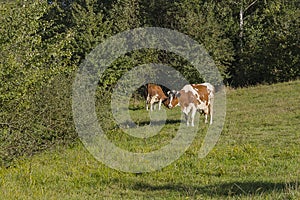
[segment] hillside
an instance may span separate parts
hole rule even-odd
[[[149,173],[135,174],[120,172],[109,168],[94,159],[79,141],[72,146],[65,147],[60,146],[53,150],[41,153],[31,157],[18,158],[9,168],[0,168],[0,199],[122,199],[236,199],[300,199],[300,170],[299,166],[300,160],[300,81],[289,82],[238,89],[227,89],[227,109],[225,126],[216,146],[204,159],[198,159],[197,152],[202,139],[201,131],[185,154],[178,160],[161,170]],[[166,112],[173,118],[173,123],[167,124],[169,130],[177,127],[179,122],[177,121],[179,109]],[[129,139],[116,131],[111,133],[120,145]],[[132,117],[138,119],[146,112],[142,109],[131,110]],[[166,140],[169,136],[163,130],[160,136]],[[138,140],[131,144],[138,146],[144,143]],[[201,126],[204,130],[206,125]]]

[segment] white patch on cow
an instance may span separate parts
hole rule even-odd
[[[203,110],[207,109],[208,106],[206,105],[206,101],[202,102],[204,101],[199,100],[200,104],[197,105],[197,109],[199,110]]]
[[[153,96],[150,102],[152,104],[158,102],[159,100],[158,96],[160,95],[156,94],[157,95]]]
[[[199,103],[200,108],[201,107],[206,106],[206,101],[202,101],[199,97],[199,95],[197,95],[197,100]]]
[[[172,104],[174,97],[179,98],[176,96],[180,93],[178,91],[172,90],[172,94],[171,96],[169,91],[168,94],[170,97],[169,98],[169,102],[168,107],[171,108],[175,107],[180,106],[179,100],[177,104],[173,106]]]
[[[161,102],[163,102],[159,99],[159,95],[157,94],[153,96],[152,97],[150,101],[150,108],[151,112],[153,110],[155,110],[155,104],[153,103],[159,102],[159,111],[161,108]]]
[[[198,92],[190,85],[186,85],[181,89],[184,90],[187,94],[187,92],[191,92],[194,94],[192,95],[198,96]]]
[[[170,98],[168,107],[171,108],[172,108],[172,106],[173,96],[170,97]]]

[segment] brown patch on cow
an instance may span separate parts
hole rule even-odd
[[[209,101],[208,103],[209,94],[206,86],[198,84],[192,84],[192,87],[197,91],[198,95],[201,94],[198,98],[203,102],[207,103],[205,104],[208,105]],[[197,104],[198,105],[200,102]]]
[[[168,106],[170,102],[170,100],[167,96],[167,99],[163,100],[162,104],[163,103],[168,109],[170,107]],[[178,104],[178,99],[177,102]],[[176,97],[176,99],[177,99],[177,98]]]
[[[152,97],[158,95],[158,99],[163,99],[163,100],[167,98],[167,97],[162,90],[163,89],[159,86],[154,84],[147,84],[146,87],[147,88],[146,91],[147,95],[145,96],[149,95],[152,99]]]

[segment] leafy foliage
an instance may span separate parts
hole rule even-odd
[[[72,37],[68,32],[56,33],[53,37],[45,38],[43,37],[48,28],[54,27],[53,21],[49,21],[43,20],[44,15],[48,12],[51,7],[46,2],[36,1],[33,3],[18,1],[6,3],[1,6],[1,12],[5,17],[1,18],[1,24],[7,29],[1,29],[1,50],[2,54],[0,70],[0,78],[1,82],[0,93],[0,119],[1,133],[0,137],[1,145],[0,153],[1,157],[4,162],[9,161],[17,156],[25,154],[31,154],[42,149],[48,148],[57,140],[63,140],[71,135],[74,130],[70,124],[67,126],[61,126],[61,121],[65,121],[68,125],[71,113],[65,113],[66,109],[70,103],[67,97],[70,96],[70,88],[72,72],[74,71],[75,66],[71,59],[72,55],[72,48],[70,44]],[[68,130],[69,134],[60,133],[63,130]],[[51,93],[55,91],[58,93]]]

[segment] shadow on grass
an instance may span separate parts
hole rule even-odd
[[[276,192],[280,192],[294,190],[299,190],[300,188],[299,183],[295,182],[278,183],[266,182],[262,182],[259,181],[255,182],[233,182],[202,186],[189,185],[177,184],[153,185],[142,183],[136,183],[133,189],[144,191],[157,191],[162,190],[190,192],[192,194],[202,194],[214,197],[240,196],[256,195]]]
[[[129,106],[128,109],[132,111],[143,110],[147,110],[143,107],[141,107],[139,106],[135,107]]]
[[[178,124],[178,126],[181,122],[181,120],[165,120],[167,121],[161,120],[155,120],[151,121],[151,124],[150,121],[146,120],[147,121],[141,121],[133,123],[131,122],[126,122],[121,124],[121,127],[134,128],[138,125],[139,126],[145,126],[149,125],[154,126],[160,126],[166,124],[166,125],[170,124],[173,125]]]

